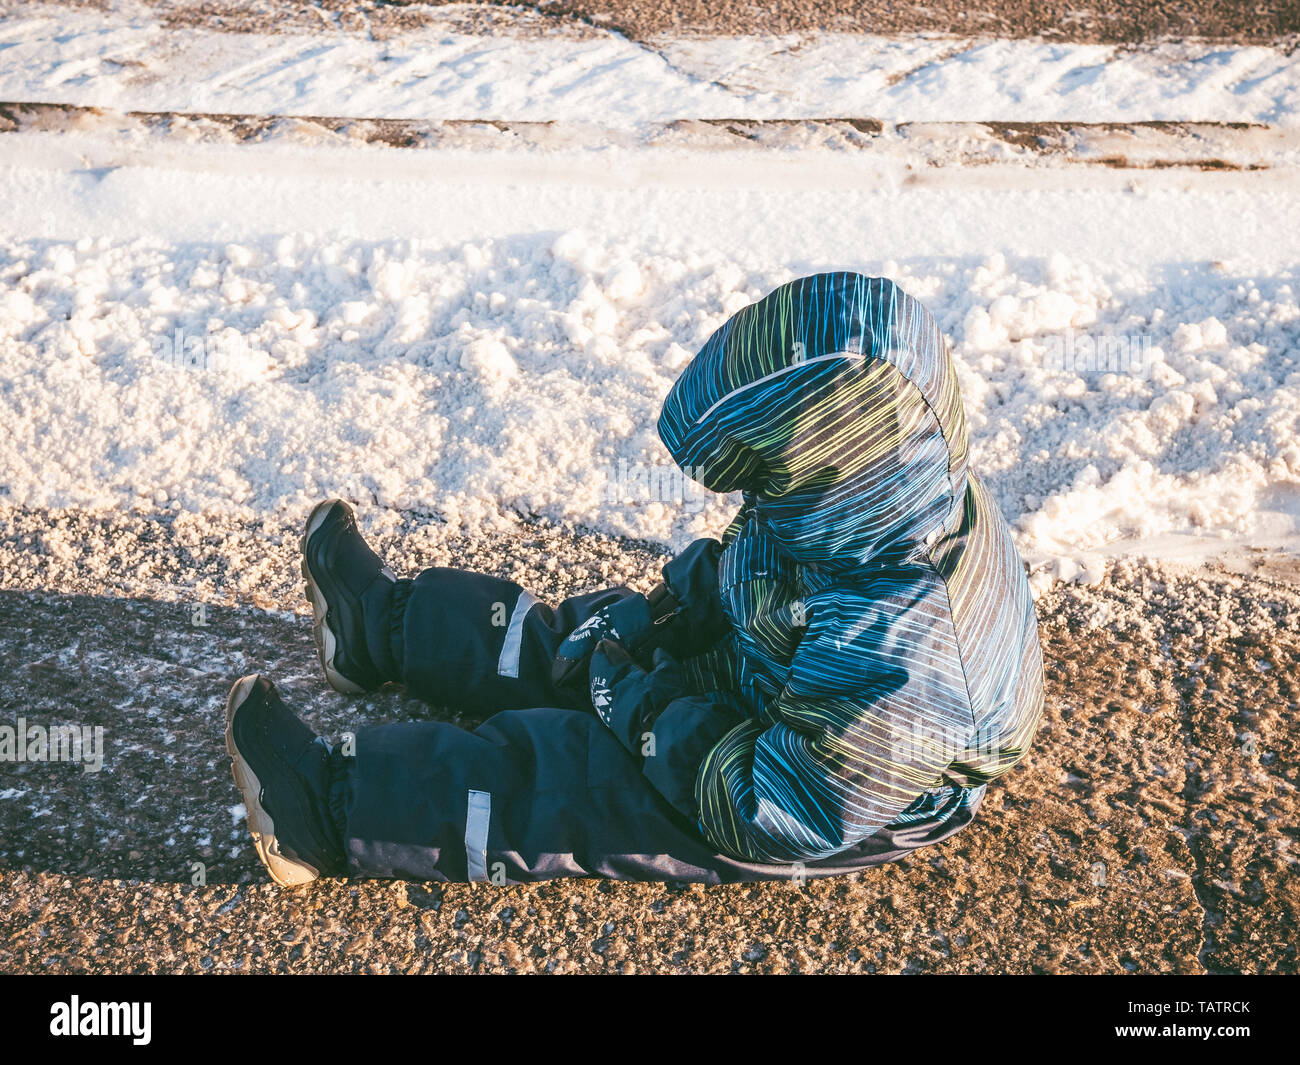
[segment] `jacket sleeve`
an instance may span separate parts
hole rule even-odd
[[[737,697],[719,693],[686,695],[676,663],[662,654],[651,672],[640,671],[614,644],[604,644],[592,661],[592,697],[599,714],[629,750],[641,757],[643,770],[674,806],[697,821],[703,834],[719,851],[747,861],[784,864],[827,857],[876,833],[934,785],[973,733],[968,694],[945,604],[931,588],[903,587],[870,595],[840,592],[809,598],[807,631],[794,656],[785,688],[758,714],[748,713]],[[651,757],[640,754],[649,736],[653,741]]]
[[[618,638],[602,642],[592,654],[589,671],[593,707],[623,745],[639,762],[646,776],[669,803],[694,822],[696,818],[695,781],[700,763],[712,747],[747,714],[740,697],[721,691],[702,692],[686,683],[677,660],[701,655],[731,633],[719,596],[718,566],[723,544],[714,538],[697,539],[662,568],[663,583],[650,596],[654,635],[639,646]],[[640,653],[647,643],[653,650],[653,665]]]
[[[700,767],[696,792],[701,830],[718,850],[754,862],[783,863],[821,859],[867,838],[890,823],[935,782],[948,762],[942,758],[914,760],[909,764],[899,764],[889,732],[889,710],[879,706],[870,711],[858,704],[828,701],[796,708],[804,722],[818,717],[852,719],[856,730],[879,735],[879,756],[865,763],[855,754],[846,757],[834,726],[822,729],[783,722],[746,721],[729,732],[706,755]]]
[[[918,584],[882,585],[872,594],[839,591],[808,600],[808,629],[793,658],[785,688],[766,706],[762,719],[743,722],[720,739],[701,762],[697,783],[700,826],[719,850],[751,861],[787,863],[824,857],[863,840],[888,825],[932,785],[970,741],[974,731],[969,696],[944,593],[927,580]]]
[[[592,703],[599,717],[636,760],[649,780],[666,800],[693,823],[697,821],[695,786],[700,764],[721,739],[747,716],[739,698],[724,692],[688,693],[678,662],[664,650],[656,651],[653,669],[643,671],[619,644],[607,640],[597,647],[591,659],[590,672]]]

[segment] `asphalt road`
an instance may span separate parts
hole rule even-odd
[[[1121,566],[1098,587],[1060,586],[1039,603],[1049,681],[1043,727],[1026,762],[991,789],[977,822],[952,839],[897,864],[834,880],[728,887],[569,881],[514,888],[331,880],[292,892],[273,887],[251,849],[222,745],[222,704],[230,683],[242,673],[264,670],[317,729],[334,737],[365,723],[435,716],[472,726],[475,715],[425,707],[391,690],[355,700],[329,691],[319,674],[294,563],[295,529],[274,519],[247,526],[194,516],[155,518],[7,510],[0,522],[0,719],[103,725],[105,761],[99,773],[54,762],[0,765],[0,971],[11,972],[652,972],[1296,972],[1300,882],[1294,874],[1300,801],[1300,586],[1279,578]],[[647,583],[661,558],[641,544],[535,526],[516,538],[461,540],[434,547],[412,530],[380,540],[387,557],[401,571],[448,562],[517,578],[550,598],[605,582]],[[193,600],[209,601],[204,625],[194,624]]]

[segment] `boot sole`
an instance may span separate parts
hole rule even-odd
[[[306,863],[283,856],[279,851],[273,820],[261,803],[261,784],[251,767],[238,750],[233,734],[233,721],[236,712],[248,697],[259,677],[254,674],[240,679],[233,687],[227,700],[225,740],[227,751],[232,760],[232,776],[244,799],[248,826],[257,854],[276,884],[283,887],[296,887],[318,879],[320,872]]]
[[[321,590],[313,578],[307,560],[307,542],[319,528],[332,508],[338,503],[352,513],[352,509],[344,500],[330,499],[318,504],[310,513],[300,544],[301,561],[300,569],[305,581],[307,594],[313,610],[313,637],[327,681],[334,690],[347,694],[365,694],[369,689],[352,681],[339,672],[334,665],[337,648],[336,638],[326,622],[328,605]]]

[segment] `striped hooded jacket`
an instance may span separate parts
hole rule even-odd
[[[683,470],[714,492],[742,492],[743,506],[715,548],[717,587],[713,590],[731,631],[711,649],[674,665],[668,695],[640,699],[631,732],[656,719],[656,731],[672,732],[675,711],[726,724],[693,759],[693,793],[675,804],[693,809],[705,838],[723,853],[748,861],[785,863],[823,858],[942,805],[951,794],[972,795],[1021,759],[1037,728],[1043,701],[1043,673],[1036,618],[1022,563],[995,503],[967,464],[967,431],[955,371],[932,314],[889,280],[850,273],[828,273],[792,281],[732,317],[706,343],[665,400],[658,426],[663,443]],[[647,775],[669,771],[646,758]]]

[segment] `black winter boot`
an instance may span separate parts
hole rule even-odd
[[[396,677],[391,673],[391,657],[387,648],[380,647],[374,655],[367,646],[364,605],[390,601],[392,587],[397,584],[395,576],[369,547],[358,530],[353,509],[343,500],[333,499],[317,504],[309,517],[301,542],[303,575],[314,616],[313,634],[328,683],[339,692],[358,693],[374,690]]]
[[[346,866],[341,831],[331,812],[332,756],[327,744],[283,704],[271,681],[253,674],[235,683],[226,706],[226,748],[232,759],[232,774],[244,798],[249,828],[258,854],[274,881],[281,886],[297,886],[323,876],[341,875]]]

